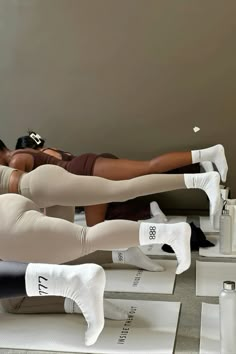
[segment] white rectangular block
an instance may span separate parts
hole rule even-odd
[[[202,303],[201,320],[200,344],[200,354],[220,354],[220,346],[219,317],[219,305],[217,304],[212,304]]]
[[[97,341],[93,346],[87,347],[84,344],[84,335],[86,328],[86,324],[82,315],[22,315],[0,314],[0,348],[28,350],[45,350],[45,351],[85,353],[130,354],[136,353],[143,354],[172,354],[174,346],[178,320],[180,307],[180,302],[174,302],[140,301],[138,300],[110,300],[115,304],[126,309],[130,314],[128,320],[122,321],[118,321],[106,320],[104,328]]]
[[[162,265],[166,270],[162,272],[153,272],[135,269],[106,269],[106,284],[105,291],[118,292],[148,293],[172,294],[174,289],[175,279],[175,274],[177,263],[177,261],[173,260],[155,260],[158,264]]]
[[[200,256],[209,257],[229,258],[236,258],[236,252],[231,253],[233,254],[228,255],[220,253],[219,246],[219,235],[207,235],[207,239],[216,245],[214,247],[202,248],[199,249],[199,254]]]
[[[223,283],[225,280],[236,281],[236,263],[211,262],[202,262],[196,261],[196,296],[218,296],[223,287]]]

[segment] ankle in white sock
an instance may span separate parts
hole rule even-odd
[[[136,266],[137,267],[145,270],[152,271],[157,271],[159,272],[164,271],[164,267],[158,264],[143,253],[140,249],[136,247],[132,247],[125,251],[115,250],[117,251],[112,251],[112,257],[113,263],[117,264],[119,263]]]
[[[195,150],[191,151],[192,158],[192,162],[194,163],[199,162],[209,161],[213,162],[216,166],[216,167],[220,174],[222,181],[225,182],[227,177],[228,167],[228,166],[223,145],[219,144],[216,145],[209,148],[199,150]]]
[[[155,244],[161,244],[166,243],[172,247],[176,255],[178,262],[178,266],[176,270],[176,274],[180,274],[189,268],[191,263],[191,254],[190,245],[191,229],[188,223],[180,222],[181,223],[169,224],[140,223],[139,235],[140,245]]]
[[[85,334],[85,345],[91,345],[95,343],[104,326],[103,293],[104,295],[105,281],[105,273],[102,267],[95,264],[86,264],[73,266],[65,265],[39,264],[34,264],[32,263],[27,266],[25,278],[26,286],[26,291],[28,296],[47,296],[52,295],[65,297],[74,301],[80,308],[88,324],[88,328]]]
[[[208,161],[202,161],[204,162],[200,162],[201,167],[203,168],[203,172],[209,172],[214,171],[214,167],[212,162]]]
[[[185,184],[187,188],[193,188],[202,189],[207,195],[209,199],[210,203],[210,215],[212,215],[216,214],[220,207],[220,200],[221,196],[220,189],[220,177],[218,173],[219,172],[213,171],[211,172],[204,173],[188,174],[184,174],[184,178]]]
[[[106,319],[117,320],[126,320],[128,317],[128,311],[123,310],[122,308],[114,304],[108,300],[104,298],[104,315]],[[82,313],[80,309],[76,303],[73,300],[66,298],[64,302],[64,309],[66,313],[73,313],[80,314]]]
[[[167,222],[167,218],[165,214],[163,213],[158,204],[156,201],[152,201],[150,204],[150,211],[152,216],[158,217],[158,222],[162,223]]]

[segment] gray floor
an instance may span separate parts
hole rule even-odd
[[[180,354],[184,353],[191,354],[195,354],[199,353],[200,322],[201,306],[201,302],[218,303],[218,298],[214,297],[196,297],[195,290],[196,259],[207,261],[224,261],[224,259],[207,259],[199,256],[197,251],[192,254],[192,264],[190,269],[184,273],[176,277],[176,285],[173,295],[143,294],[113,293],[106,294],[106,297],[112,298],[131,299],[150,300],[179,301],[182,303],[179,323],[177,334],[176,343],[174,354]],[[0,349],[0,353],[9,354],[50,354],[56,352],[34,351]],[[227,262],[235,262],[235,260],[227,259]],[[61,351],[60,354],[64,354]]]

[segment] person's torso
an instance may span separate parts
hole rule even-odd
[[[40,151],[45,152],[43,153],[47,154],[47,150],[51,150],[56,152],[57,154],[58,152],[59,158],[60,160],[65,161],[71,161],[75,156],[68,152],[63,151],[63,150],[53,148],[49,147],[51,148],[45,148]]]
[[[33,160],[33,168],[31,169],[35,169],[38,167],[42,165],[49,164],[56,165],[61,167],[65,169],[67,169],[67,167],[68,161],[63,161],[45,153],[43,153],[43,152],[31,149],[26,149],[22,150],[18,150],[13,153],[12,156],[14,156],[18,154],[27,154],[32,156]]]

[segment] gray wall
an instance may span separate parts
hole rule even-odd
[[[0,92],[1,138],[12,148],[18,135],[22,135],[28,128],[36,129],[47,138],[49,145],[63,148],[73,152],[99,152],[108,151],[131,158],[148,158],[166,151],[203,147],[220,142],[225,145],[230,168],[228,183],[236,196],[235,134],[236,98],[236,0],[207,0],[203,1],[189,0],[175,1],[155,0],[0,0]],[[202,129],[196,135],[192,128],[196,125]]]

